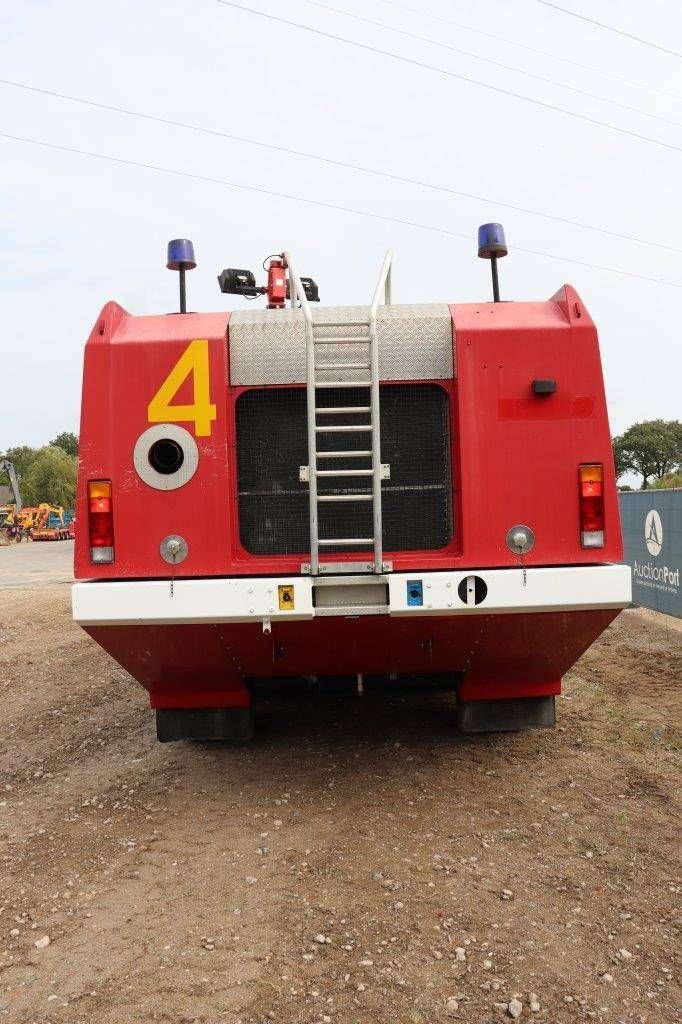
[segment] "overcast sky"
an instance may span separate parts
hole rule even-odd
[[[682,60],[528,0],[404,0],[404,6],[379,0],[328,0],[331,5],[605,98],[595,99],[299,1],[239,0],[248,6],[509,90],[664,143],[660,145],[208,0],[60,0],[5,0],[0,45],[0,76],[16,82],[313,153],[486,197],[485,201],[466,199],[228,140],[0,85],[0,132],[430,225],[432,231],[0,138],[1,216],[0,447],[44,443],[63,429],[78,430],[82,346],[103,303],[113,298],[135,315],[175,309],[178,279],[164,268],[166,240],[182,235],[193,239],[199,266],[188,278],[190,309],[238,308],[240,301],[219,293],[215,276],[225,265],[258,269],[264,256],[286,248],[296,254],[300,271],[317,279],[323,303],[369,302],[385,248],[393,250],[395,302],[476,301],[489,298],[489,266],[476,258],[476,226],[499,219],[505,226],[511,253],[500,267],[503,298],[527,300],[547,299],[565,281],[577,287],[599,328],[612,430],[618,433],[637,419],[680,416],[682,254],[503,208],[506,203],[682,249]],[[561,0],[560,5],[682,53],[682,10],[676,0]],[[652,282],[518,251],[517,246],[656,279]],[[614,106],[606,98],[657,117]]]

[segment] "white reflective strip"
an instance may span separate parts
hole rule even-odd
[[[74,620],[84,625],[127,625],[136,624],[248,622],[261,620],[309,619],[313,616],[311,579],[303,577],[286,578],[174,579],[172,588],[169,580],[127,581],[94,581],[77,583],[72,586],[72,603]],[[294,593],[293,610],[279,610],[278,585],[292,585]]]
[[[463,572],[388,574],[390,615],[469,614],[512,613],[611,608],[623,608],[632,602],[630,566],[619,564],[527,569],[525,585],[523,568],[470,570]],[[407,605],[407,580],[419,580],[423,583],[424,602],[422,606]],[[485,597],[475,606],[475,576],[484,582],[487,591]],[[465,601],[459,596],[458,586],[466,578]]]
[[[454,572],[390,574],[384,577],[389,587],[389,614],[397,615],[501,614],[623,608],[631,603],[631,571],[628,565],[613,565],[526,569],[526,585],[522,568]],[[169,580],[133,581],[92,581],[75,583],[72,589],[73,618],[83,625],[112,625],[244,622],[263,620],[312,619],[315,614],[312,597],[314,581],[309,577],[295,577],[175,580],[172,589]],[[277,589],[281,584],[294,587],[294,610],[279,611]],[[424,604],[420,606],[407,604],[407,581],[423,583]],[[487,589],[485,597],[475,606],[475,577],[481,578]],[[467,580],[464,600],[459,596],[458,588],[462,580]],[[338,577],[338,584],[353,583],[345,577]],[[360,585],[366,586],[372,577],[363,577]]]

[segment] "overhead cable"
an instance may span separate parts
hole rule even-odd
[[[561,113],[576,119],[611,130],[620,134],[682,153],[682,147],[623,128],[580,113],[475,79],[465,75],[391,52],[384,49],[354,40],[236,3],[231,0],[215,0],[221,5],[295,28],[356,47],[365,51],[381,55],[402,63],[458,80],[535,105],[555,113]]]
[[[682,123],[618,101],[548,78],[526,70],[508,65],[496,60],[467,51],[440,40],[436,40],[420,35],[322,3],[317,0],[302,0],[312,6],[377,27],[422,42],[489,64],[500,69],[523,75],[540,82],[563,89],[572,93],[605,103],[626,111],[650,118],[675,127],[682,128]]]
[[[137,118],[235,142],[315,161],[321,163],[435,191],[441,193],[495,205],[507,209],[636,243],[682,254],[682,249],[556,215],[544,213],[533,209],[418,179],[396,174],[302,150],[275,144],[149,113],[107,104],[83,97],[74,96],[12,80],[0,79],[0,84],[11,87],[131,117]]]
[[[294,202],[427,231],[451,237],[463,238],[471,243],[470,235],[445,228],[315,199],[256,186],[239,183],[162,166],[49,142],[0,131],[0,138],[110,162],[120,165],[143,169],[262,195],[284,199]],[[513,251],[537,256],[660,285],[682,289],[682,284],[621,269],[592,263],[521,246],[514,246]]]
[[[600,28],[665,53],[676,57],[682,60],[682,54],[640,37],[583,15],[577,12],[562,7],[547,0],[535,0],[542,5]]]
[[[551,59],[628,85],[677,99],[682,99],[678,94],[656,88],[648,84],[632,80],[601,68],[583,64],[565,56],[540,49],[515,40],[482,30],[424,10],[415,8],[392,0],[378,0],[382,3],[393,8],[417,15],[421,18],[426,17],[430,20],[436,21],[473,34],[522,49],[528,52]]]

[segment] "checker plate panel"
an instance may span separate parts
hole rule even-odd
[[[454,339],[451,313],[446,303],[379,306],[377,317],[380,380],[434,380],[451,379],[454,375]],[[230,315],[229,325],[230,384],[237,385],[305,384],[306,380],[305,327],[302,311],[285,310],[236,311]],[[370,308],[366,306],[316,307],[312,315],[316,323],[340,322],[341,326],[327,328],[327,336],[358,337],[366,333],[366,328],[342,326],[347,322],[369,319]],[[320,362],[356,361],[362,348],[341,344],[320,346]],[[335,371],[334,379],[351,381],[358,372]]]

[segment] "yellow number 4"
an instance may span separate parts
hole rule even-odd
[[[149,423],[170,422],[194,422],[196,436],[211,436],[211,422],[217,418],[216,407],[210,400],[209,369],[209,353],[207,340],[193,340],[185,350],[149,404],[148,409],[148,419]],[[182,385],[191,373],[193,378],[193,405],[171,405],[172,400]]]

